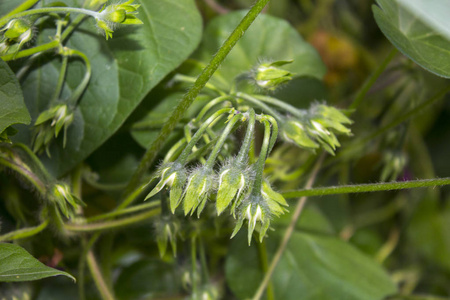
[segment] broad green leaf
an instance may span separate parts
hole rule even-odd
[[[250,71],[258,62],[266,60],[272,61],[293,60],[293,63],[282,67],[298,76],[308,76],[321,79],[325,73],[325,67],[319,55],[315,49],[303,39],[293,27],[283,20],[269,15],[261,14],[254,22],[232,50],[214,76],[212,82],[223,88],[229,88],[234,78],[238,75],[244,72]],[[203,63],[207,63],[220,46],[245,15],[246,11],[238,11],[218,17],[211,21],[208,25],[205,31],[202,43],[199,49],[193,56]]]
[[[320,233],[303,232],[297,229],[293,234],[287,247],[272,277],[274,287],[275,299],[291,300],[325,300],[329,299],[364,300],[382,299],[387,296],[396,292],[396,288],[386,272],[373,260],[349,244],[333,236]],[[225,265],[227,282],[233,293],[240,299],[245,299],[253,296],[263,277],[256,244],[248,248],[244,234],[239,234],[231,245]],[[283,231],[277,229],[266,241],[270,260],[277,248]]]
[[[422,21],[433,29],[438,32],[449,40],[450,40],[450,2],[443,0],[395,0]]]
[[[390,0],[377,0],[379,6],[373,6],[373,12],[376,21],[381,30],[394,46],[398,48],[402,53],[427,70],[435,74],[443,77],[450,78],[450,41],[445,38],[414,15],[394,1]]]
[[[65,272],[54,269],[46,266],[32,256],[24,249],[18,245],[6,243],[0,243],[0,281],[7,282],[12,282],[36,280],[48,277],[63,275],[75,280],[73,276]]]
[[[90,60],[93,72],[89,86],[80,101],[73,123],[69,128],[66,147],[64,150],[60,139],[50,150],[53,159],[43,158],[47,167],[56,175],[62,175],[84,159],[103,143],[119,128],[148,92],[170,72],[184,61],[196,47],[201,37],[201,19],[193,0],[162,0],[160,1],[141,1],[138,16],[145,24],[124,26],[115,30],[113,37],[107,41],[97,30],[92,20],[86,21],[71,37],[66,46],[82,51]],[[59,59],[52,54],[36,62],[39,67],[32,70],[23,82],[25,100],[33,118],[46,108],[54,90],[60,66]],[[77,86],[84,74],[84,66],[77,58],[69,62],[67,80],[61,98],[66,99]],[[48,41],[48,36],[54,35],[54,29],[42,31],[36,40],[40,43]],[[26,129],[20,133],[22,141],[30,141],[30,136],[26,136]]]
[[[0,59],[0,134],[8,127],[18,123],[29,124],[31,119],[24,102],[22,91],[19,83],[15,75],[6,63]]]

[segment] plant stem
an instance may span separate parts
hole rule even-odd
[[[349,107],[350,110],[356,110],[360,104],[361,104],[369,90],[379,77],[385,70],[388,65],[398,52],[396,48],[395,48],[391,50],[391,51],[385,59],[379,66],[371,75],[365,82],[359,90],[355,97],[354,101],[352,103]]]
[[[87,263],[90,271],[98,290],[100,293],[102,299],[107,300],[113,300],[114,298],[112,291],[110,291],[101,273],[97,262],[91,249],[88,253],[87,256]]]
[[[88,86],[91,75],[91,65],[89,60],[85,54],[80,51],[73,49],[68,49],[67,51],[67,55],[73,56],[74,55],[80,57],[83,61],[85,63],[86,69],[85,75],[75,90],[72,94],[68,101],[68,103],[71,107],[75,107],[82,94]]]
[[[261,101],[247,94],[241,92],[237,92],[239,93],[236,93],[236,97],[241,98],[257,106],[262,109],[265,113],[267,113],[271,115],[276,119],[278,120],[282,120],[283,118],[279,113],[270,107],[265,104]]]
[[[173,78],[172,80],[180,82],[191,83],[195,83],[196,79],[197,78],[181,74],[176,74]],[[226,96],[225,93],[212,84],[210,83],[206,83],[204,87],[208,89],[217,93],[222,96]]]
[[[133,175],[126,189],[126,194],[130,194],[140,183],[143,177],[154,161],[158,153],[169,135],[183,116],[188,107],[192,104],[195,99],[206,84],[238,41],[243,35],[259,14],[270,0],[258,0],[254,6],[250,10],[240,23],[234,30],[213,57],[210,62],[202,71],[193,85],[185,95],[161,130],[158,136],[144,155],[137,169]]]
[[[37,234],[45,229],[49,223],[49,220],[45,220],[42,224],[38,225],[38,226],[20,229],[12,232],[10,232],[0,236],[0,242],[2,242],[16,240],[25,238],[30,237]]]
[[[262,95],[252,95],[252,97],[264,102],[278,107],[282,109],[291,114],[293,114],[298,117],[302,117],[303,115],[299,109],[285,102],[273,97]]]
[[[20,51],[17,53],[12,53],[7,55],[1,56],[0,57],[3,61],[8,61],[16,59],[25,57],[41,52],[50,50],[56,48],[60,45],[60,41],[56,40],[51,41],[51,42],[31,48]]]
[[[299,201],[293,214],[290,224],[286,230],[281,243],[277,251],[274,256],[269,268],[264,277],[258,289],[253,298],[253,300],[259,300],[262,296],[279,261],[287,246],[289,240],[294,230],[296,224],[307,200],[307,196],[303,196]],[[324,154],[322,154],[315,166],[305,186],[305,190],[311,188],[313,184],[324,159]]]
[[[95,18],[97,18],[101,15],[97,12],[81,8],[69,7],[43,7],[45,8],[40,8],[23,11],[10,16],[6,18],[2,18],[0,21],[0,27],[2,27],[9,21],[13,19],[26,17],[27,16],[38,14],[61,13],[66,13],[70,12],[82,14],[94,17]]]
[[[265,120],[264,121],[263,120],[265,127],[264,133],[264,137],[261,149],[256,166],[256,173],[254,182],[252,190],[252,195],[257,195],[261,193],[261,190],[263,178],[263,174],[265,162],[268,154],[268,150],[270,143],[271,134],[271,130],[269,121]]]
[[[326,187],[316,188],[313,189],[307,188],[301,190],[285,192],[281,194],[286,198],[294,198],[304,196],[319,196],[339,194],[358,193],[382,191],[388,191],[415,188],[432,187],[450,185],[450,177],[445,178],[441,178],[396,182],[389,182],[369,184],[351,185],[346,185]]]
[[[1,18],[0,19],[0,24],[2,24],[2,23],[6,24],[5,20],[9,20],[11,16],[15,15],[28,9],[41,0],[26,0],[26,1],[22,3],[14,9],[5,15]]]
[[[256,117],[255,116],[255,112],[251,107],[248,112],[249,116],[248,119],[248,123],[244,139],[236,159],[236,163],[238,168],[242,168],[247,164],[251,143],[253,139],[254,135],[255,121]]]
[[[260,257],[261,264],[263,273],[265,274],[267,273],[269,268],[268,261],[267,246],[265,240],[264,240],[260,243],[255,243],[257,244]],[[275,300],[274,295],[273,286],[271,282],[269,281],[267,285],[267,300]]]
[[[119,210],[114,211],[107,213],[88,218],[85,220],[89,223],[105,219],[110,219],[117,216],[130,213],[148,209],[157,207],[161,204],[159,200],[156,200],[151,202],[142,204]]]
[[[192,290],[193,298],[196,299],[197,299],[197,284],[196,277],[197,271],[196,252],[196,237],[194,234],[191,238],[191,268],[192,275],[191,273],[192,286]]]
[[[62,89],[63,89],[64,81],[66,73],[68,61],[68,56],[64,55],[63,57],[62,55],[62,62],[58,79],[54,94],[53,95],[52,99],[50,101],[50,107],[56,103],[60,96]]]
[[[69,231],[76,232],[92,232],[102,230],[106,230],[118,228],[123,227],[134,224],[139,222],[148,220],[148,219],[157,215],[160,213],[160,208],[155,208],[145,212],[129,217],[118,220],[100,223],[76,224],[64,224],[64,228]]]
[[[215,162],[217,157],[221,150],[223,145],[231,131],[234,125],[243,117],[242,114],[238,114],[233,117],[228,123],[224,130],[223,130],[222,134],[211,152],[205,165],[206,168],[213,168]]]

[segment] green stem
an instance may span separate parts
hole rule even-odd
[[[12,232],[10,232],[0,236],[0,242],[2,242],[16,240],[25,238],[30,237],[37,234],[42,231],[48,226],[49,222],[49,220],[45,220],[42,224],[38,225],[38,226],[20,229]]]
[[[3,165],[17,172],[23,176],[30,183],[35,187],[42,196],[46,196],[47,190],[46,186],[43,181],[39,178],[29,169],[24,166],[26,165],[19,164],[9,159],[4,158],[0,156],[0,165]]]
[[[176,74],[173,78],[174,81],[190,83],[195,83],[196,79],[195,77],[188,76],[180,74]],[[225,93],[211,83],[206,83],[204,87],[208,89],[217,93],[222,96],[225,96]]]
[[[294,198],[304,196],[321,196],[339,194],[358,193],[397,190],[415,188],[434,187],[439,186],[450,185],[450,177],[445,178],[441,178],[418,180],[399,182],[389,182],[369,184],[351,185],[346,185],[325,187],[310,189],[305,189],[293,191],[288,191],[281,194],[286,198]]]
[[[302,111],[295,107],[285,102],[275,98],[269,96],[259,95],[252,95],[252,97],[264,102],[278,107],[284,110],[289,113],[294,115],[298,117],[303,117],[303,115]]]
[[[273,148],[277,140],[279,130],[277,121],[272,116],[268,115],[265,115],[262,117],[266,119],[270,122],[272,131],[269,146],[267,155],[268,157]]]
[[[64,55],[62,57],[62,62],[60,71],[55,91],[52,98],[50,102],[50,107],[54,104],[55,104],[59,97],[63,88],[64,81],[66,73],[68,61],[68,56]]]
[[[213,57],[210,62],[202,71],[193,85],[185,95],[182,100],[175,109],[171,116],[162,129],[158,136],[144,155],[136,171],[133,175],[126,190],[126,193],[132,193],[135,188],[139,185],[143,177],[152,164],[167,138],[173,130],[184,114],[206,84],[238,41],[243,35],[259,14],[270,0],[258,0],[254,6],[250,10],[240,23],[234,30]]]
[[[233,117],[228,123],[224,130],[223,130],[222,134],[211,152],[205,165],[205,168],[212,168],[217,157],[221,150],[223,145],[235,124],[241,119],[242,119],[243,115],[242,114],[238,114]]]
[[[0,21],[0,27],[2,27],[9,21],[13,19],[39,14],[60,13],[68,13],[70,12],[82,14],[94,17],[95,18],[100,18],[101,14],[97,12],[81,8],[69,7],[47,7],[43,8],[32,9],[28,10],[17,13],[6,18],[2,18]]]
[[[256,172],[254,184],[252,190],[252,194],[254,195],[258,195],[258,193],[261,193],[261,190],[263,178],[263,174],[265,162],[268,154],[268,150],[270,145],[271,131],[270,125],[269,121],[265,120],[263,120],[265,128],[264,133],[264,137],[261,149],[256,166]]]
[[[353,110],[357,109],[364,99],[366,95],[370,89],[382,73],[383,73],[390,62],[395,56],[398,52],[396,48],[395,48],[391,50],[391,51],[382,63],[371,75],[365,82],[358,92],[353,102],[349,107],[350,110]]]
[[[106,219],[110,219],[118,216],[134,212],[145,210],[152,208],[158,207],[160,205],[160,201],[159,200],[155,200],[155,201],[150,202],[134,206],[133,206],[129,208],[118,210],[103,214],[88,218],[85,220],[89,223],[97,221]]]
[[[148,220],[148,219],[157,215],[160,213],[160,208],[157,208],[129,217],[118,220],[100,223],[76,224],[64,224],[64,228],[68,231],[77,232],[92,232],[102,230],[106,230],[119,228],[131,225],[139,222]]]
[[[249,117],[249,118],[245,136],[237,157],[236,162],[238,168],[244,167],[246,165],[248,161],[248,157],[250,149],[254,135],[255,121],[256,117],[255,116],[255,112],[252,108],[248,111]]]
[[[267,248],[265,240],[264,239],[261,243],[257,243],[258,249],[260,255],[260,259],[262,268],[263,274],[267,273],[269,268],[268,259]],[[270,280],[267,286],[267,300],[273,300],[275,299],[272,282],[271,284]]]
[[[227,100],[231,100],[232,99],[231,96],[227,95],[223,96],[221,96],[214,99],[213,99],[207,103],[199,113],[195,119],[195,121],[200,122],[205,114],[214,106],[218,104]]]
[[[71,107],[75,107],[76,106],[78,101],[82,94],[88,86],[91,75],[91,65],[89,60],[85,54],[80,51],[73,49],[68,49],[66,55],[74,56],[73,55],[80,57],[84,62],[86,66],[86,70],[85,75],[80,83],[72,94],[68,101],[68,103]]]
[[[90,249],[87,255],[87,263],[90,271],[98,290],[100,293],[102,299],[105,300],[113,300],[114,298],[112,291],[110,291],[101,273],[100,269],[92,251]]]
[[[239,93],[236,93],[236,97],[241,98],[253,104],[254,104],[260,108],[266,113],[271,115],[277,119],[278,120],[283,120],[284,118],[276,111],[270,107],[265,104],[261,101],[247,94],[241,92],[237,92]]]
[[[179,151],[182,146],[186,144],[186,142],[187,142],[185,138],[182,138],[173,146],[171,148],[167,153],[164,158],[163,162],[166,163],[168,163],[175,154]]]
[[[196,237],[194,234],[191,238],[191,269],[192,275],[191,273],[192,285],[192,291],[193,299],[197,299],[197,282],[196,277],[197,271],[196,252]]]
[[[0,19],[0,24],[6,24],[5,20],[9,20],[11,17],[12,16],[24,11],[27,10],[41,0],[26,0],[14,9],[5,15],[1,18]]]
[[[273,258],[269,268],[265,274],[263,279],[258,289],[253,298],[253,300],[259,300],[262,296],[280,259],[286,248],[290,238],[294,230],[304,206],[306,203],[307,197],[303,196],[299,201],[294,212],[293,213],[292,218],[287,229],[286,230],[282,240],[278,249]],[[317,162],[305,186],[306,190],[307,189],[311,188],[314,183],[316,177],[321,166],[323,161],[324,155],[322,155]]]
[[[46,51],[51,50],[58,47],[60,45],[60,41],[56,40],[51,41],[51,42],[31,48],[20,51],[17,53],[12,53],[7,55],[1,56],[0,57],[3,61],[9,61],[33,55],[34,54]]]

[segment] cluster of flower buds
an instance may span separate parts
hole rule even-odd
[[[281,68],[280,67],[293,62],[291,61],[287,61],[265,62],[260,64],[254,69],[252,78],[258,88],[269,91],[273,91],[284,84],[288,82],[292,79],[293,74],[290,72]]]
[[[141,6],[137,4],[133,4],[134,0],[130,0],[120,4],[112,4],[104,7],[99,11],[99,15],[96,19],[97,25],[100,29],[104,31],[106,39],[111,38],[115,27],[120,24],[128,25],[133,24],[137,25],[144,23],[136,17],[137,9]]]
[[[33,151],[39,153],[40,153],[45,149],[48,156],[50,156],[49,147],[53,139],[53,138],[57,138],[62,128],[64,128],[63,141],[63,145],[65,148],[67,131],[68,127],[72,124],[74,117],[73,113],[66,104],[59,104],[54,106],[49,109],[42,112],[38,117],[34,125],[35,129]]]
[[[403,171],[408,161],[407,157],[404,153],[400,151],[391,150],[383,153],[382,162],[383,166],[380,177],[380,181],[392,181],[396,180]]]
[[[247,113],[232,112],[225,127],[210,153],[209,157],[203,165],[188,172],[186,166],[186,157],[211,123],[218,117],[212,116],[200,127],[176,161],[166,164],[159,168],[157,175],[160,180],[146,198],[153,197],[165,187],[170,188],[170,206],[172,213],[183,201],[183,208],[185,215],[192,215],[196,210],[198,217],[203,210],[208,200],[212,200],[211,195],[217,191],[216,200],[216,209],[219,216],[226,208],[231,207],[230,212],[238,221],[233,236],[237,233],[247,218],[249,226],[249,244],[255,228],[260,224],[260,241],[264,237],[272,217],[284,213],[284,208],[287,204],[284,198],[280,194],[273,191],[269,184],[264,180],[262,175],[265,161],[277,137],[277,125],[275,120],[268,116],[257,116],[251,108]],[[237,156],[226,161],[217,174],[214,168],[216,159],[225,141],[237,122],[249,121],[244,140]],[[256,118],[265,125],[264,140],[257,163],[249,166],[248,155],[254,134]]]
[[[51,202],[56,204],[56,205],[66,218],[73,218],[75,214],[77,209],[82,206],[85,206],[85,203],[79,199],[71,192],[70,188],[67,184],[63,183],[56,183],[50,190],[49,198]]]
[[[299,111],[298,109],[295,117],[291,117],[284,121],[282,125],[282,137],[288,141],[292,142],[300,147],[313,150],[317,149],[321,146],[328,152],[333,155],[334,155],[335,148],[341,146],[335,134],[341,134],[350,135],[351,131],[345,125],[353,123],[352,121],[336,108],[322,104],[315,104],[307,111]]]
[[[14,19],[10,21],[0,30],[3,34],[0,40],[0,55],[4,55],[10,50],[12,46],[16,46],[15,47],[14,51],[18,51],[21,47],[32,39],[33,35],[32,26],[31,22],[25,19]]]

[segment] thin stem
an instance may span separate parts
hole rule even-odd
[[[188,76],[180,74],[176,74],[173,78],[174,81],[190,83],[195,83],[196,79],[195,77]],[[206,83],[204,87],[208,89],[217,93],[222,96],[225,96],[225,93],[211,83]]]
[[[270,265],[269,270],[265,274],[264,278],[259,287],[252,300],[259,300],[262,296],[279,261],[287,246],[289,240],[293,232],[297,222],[303,209],[307,199],[304,195],[299,201],[293,214],[290,224],[286,230],[281,243]],[[323,153],[317,162],[305,186],[305,190],[311,188],[316,178],[323,161],[324,156]]]
[[[103,214],[88,218],[85,220],[89,223],[96,221],[107,219],[109,219],[122,215],[134,212],[136,212],[153,208],[157,207],[161,204],[159,200],[154,201],[142,204],[119,210],[118,210]]]
[[[263,120],[265,127],[264,133],[264,137],[260,153],[258,160],[256,164],[256,173],[254,183],[252,190],[252,195],[256,195],[261,192],[262,183],[263,179],[263,174],[265,162],[266,159],[268,154],[268,150],[270,143],[271,134],[271,130],[269,121],[265,120],[264,121]]]
[[[252,95],[252,97],[264,102],[278,107],[282,109],[291,114],[293,114],[298,117],[302,117],[302,115],[299,109],[285,102],[273,97],[262,95]]]
[[[209,274],[206,256],[205,246],[202,238],[199,236],[199,250],[201,264],[202,268],[203,278],[203,282],[209,282]]]
[[[16,240],[25,238],[30,237],[39,233],[45,229],[48,225],[49,224],[49,220],[47,219],[41,224],[37,226],[33,227],[25,228],[10,232],[0,236],[0,242],[2,242]]]
[[[244,140],[237,156],[236,163],[237,163],[237,167],[240,168],[247,164],[250,148],[254,135],[255,121],[256,117],[255,116],[255,112],[252,108],[248,111],[249,117],[249,118]]]
[[[33,55],[34,54],[54,49],[60,46],[60,41],[58,40],[53,40],[51,42],[31,48],[20,51],[17,53],[13,53],[5,55],[0,57],[3,61],[9,61]]]
[[[391,50],[391,51],[382,63],[371,75],[365,82],[358,92],[353,102],[349,107],[350,110],[353,110],[357,109],[364,99],[366,95],[370,89],[382,73],[383,73],[390,62],[395,56],[398,52],[396,48],[395,48]]]
[[[236,93],[236,97],[241,98],[251,103],[252,103],[260,108],[266,113],[271,115],[277,119],[278,120],[282,120],[283,118],[279,113],[265,104],[261,101],[247,94],[241,92],[237,92],[239,93]]]
[[[269,266],[268,261],[267,246],[265,240],[261,241],[263,242],[257,243],[263,273],[265,274],[268,272]],[[273,286],[270,280],[267,286],[267,300],[273,300],[275,299],[274,295]]]
[[[196,299],[197,295],[197,284],[196,277],[197,271],[196,252],[196,237],[194,234],[191,238],[191,265],[192,271],[191,269],[192,275],[191,273],[192,285],[192,292],[194,296],[193,298]]]
[[[25,178],[38,190],[41,195],[45,196],[47,191],[46,186],[43,181],[39,178],[30,170],[26,167],[24,166],[26,165],[19,164],[9,159],[4,158],[0,156],[0,166],[1,164],[17,172],[23,176]]]
[[[214,106],[218,104],[227,100],[231,100],[231,96],[227,95],[223,96],[221,96],[214,99],[213,99],[207,103],[199,113],[195,119],[195,121],[200,122],[205,114]]]
[[[242,114],[238,114],[233,117],[228,123],[224,130],[223,130],[222,134],[211,152],[205,165],[206,168],[212,168],[217,157],[221,150],[223,145],[235,124],[241,119],[242,119],[243,115]]]
[[[86,70],[85,75],[80,83],[72,94],[68,101],[68,104],[73,107],[75,107],[76,106],[78,101],[82,94],[88,86],[91,75],[91,65],[89,60],[85,54],[80,51],[74,49],[70,49],[68,50],[67,51],[67,55],[71,55],[69,56],[75,55],[81,58],[85,64],[86,66]]]
[[[204,68],[194,84],[184,96],[182,100],[175,109],[168,121],[167,121],[157,137],[145,154],[140,163],[136,171],[133,175],[126,190],[127,194],[132,193],[135,188],[139,185],[143,177],[154,161],[158,153],[169,135],[183,116],[185,112],[192,103],[209,80],[238,41],[243,35],[259,14],[270,0],[258,0],[254,6],[250,10],[240,23],[234,30],[213,57],[208,65]]]
[[[123,202],[119,204],[119,206],[115,209],[116,211],[121,210],[122,210],[136,200],[136,199],[148,185],[148,182],[147,182],[145,183],[144,183],[139,186],[123,200]]]
[[[50,102],[50,106],[51,106],[56,103],[56,102],[60,96],[61,92],[63,88],[64,81],[66,73],[68,61],[68,56],[64,55],[62,57],[62,62],[60,71],[55,91],[52,98]]]
[[[60,13],[66,13],[70,12],[82,14],[94,17],[94,18],[98,18],[100,17],[100,13],[93,11],[81,8],[69,7],[47,7],[43,8],[40,8],[23,11],[10,16],[6,18],[2,18],[0,21],[0,27],[2,27],[9,21],[13,19],[22,18],[27,16],[39,14]]]
[[[316,188],[313,189],[307,188],[301,190],[285,192],[281,194],[286,198],[294,198],[304,196],[320,196],[340,194],[357,193],[398,190],[414,188],[435,187],[439,186],[450,185],[450,177],[445,178],[441,178],[418,180],[395,182],[389,182],[369,184],[351,185],[346,185],[326,187]]]
[[[148,220],[150,218],[160,214],[160,208],[155,208],[140,214],[118,220],[100,223],[76,224],[64,224],[64,228],[69,231],[78,232],[92,232],[102,230],[107,230],[112,229],[119,228],[131,225],[139,222]]]
[[[1,18],[0,19],[0,24],[4,22],[4,20],[7,20],[12,16],[24,11],[27,10],[41,0],[26,0],[14,9],[5,15]],[[6,24],[7,21],[4,23]]]
[[[99,267],[92,250],[89,250],[88,254],[87,255],[87,263],[90,271],[98,290],[100,293],[102,299],[107,300],[113,300],[114,298],[112,291],[110,291],[102,275]]]

